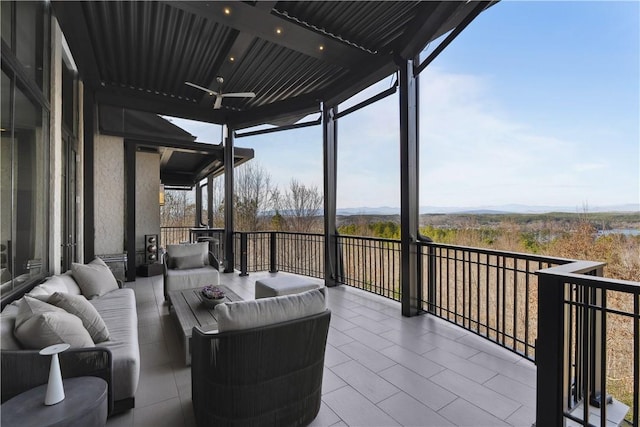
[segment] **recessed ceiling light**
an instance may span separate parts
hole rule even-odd
[[[224,7],[223,11],[225,15],[230,15],[231,13],[231,8],[229,7]]]
[[[235,57],[231,56],[230,58],[229,56],[229,61],[232,62],[236,61],[235,60]]]
[[[275,30],[275,31],[277,35],[281,35],[283,32],[282,28],[278,27]]]
[[[324,50],[324,45],[319,45],[319,50],[322,51]]]

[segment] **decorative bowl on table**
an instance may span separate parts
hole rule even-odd
[[[212,308],[216,305],[225,301],[225,293],[218,287],[211,285],[206,285],[201,291],[201,296],[202,304],[208,308]]]

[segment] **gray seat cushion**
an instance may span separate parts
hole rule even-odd
[[[91,304],[98,310],[110,333],[110,339],[100,343],[96,346],[108,348],[113,353],[113,368],[114,400],[134,397],[138,385],[140,369],[140,354],[138,340],[138,324],[134,290],[127,288],[122,288],[103,295],[99,298],[90,300]]]

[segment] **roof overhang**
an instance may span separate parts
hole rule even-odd
[[[102,105],[99,110],[99,129],[101,134],[119,136],[136,144],[138,151],[159,153],[160,159],[160,180],[165,186],[176,187],[192,187],[211,174],[214,178],[224,173],[224,147],[220,144],[210,144],[195,142],[196,137],[155,114]],[[255,157],[253,149],[234,147],[234,166],[237,166]]]
[[[479,5],[483,9],[492,5],[493,1],[305,1],[209,2],[193,1],[161,2],[63,1],[53,0],[53,9],[67,40],[87,90],[93,91],[96,103],[221,124],[227,124],[236,129],[267,123],[291,124],[308,114],[320,111],[322,103],[334,106],[397,71],[399,62],[417,57],[427,44],[453,29],[475,14]],[[207,93],[186,85],[186,81],[224,92],[256,92],[256,98],[225,98],[220,109],[213,109],[214,98]],[[216,82],[216,76],[225,77],[222,88]]]

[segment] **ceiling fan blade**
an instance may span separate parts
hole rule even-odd
[[[218,95],[216,95],[216,99],[214,104],[213,109],[217,109],[216,110],[221,108],[222,100],[223,96],[220,94]]]
[[[206,92],[211,96],[216,95],[216,96],[219,95],[218,93],[212,90],[198,85],[187,81],[185,81],[185,84],[195,88]]]
[[[239,92],[235,93],[226,93],[220,94],[220,96],[225,97],[241,97],[252,98],[256,96],[256,94],[252,92]]]

